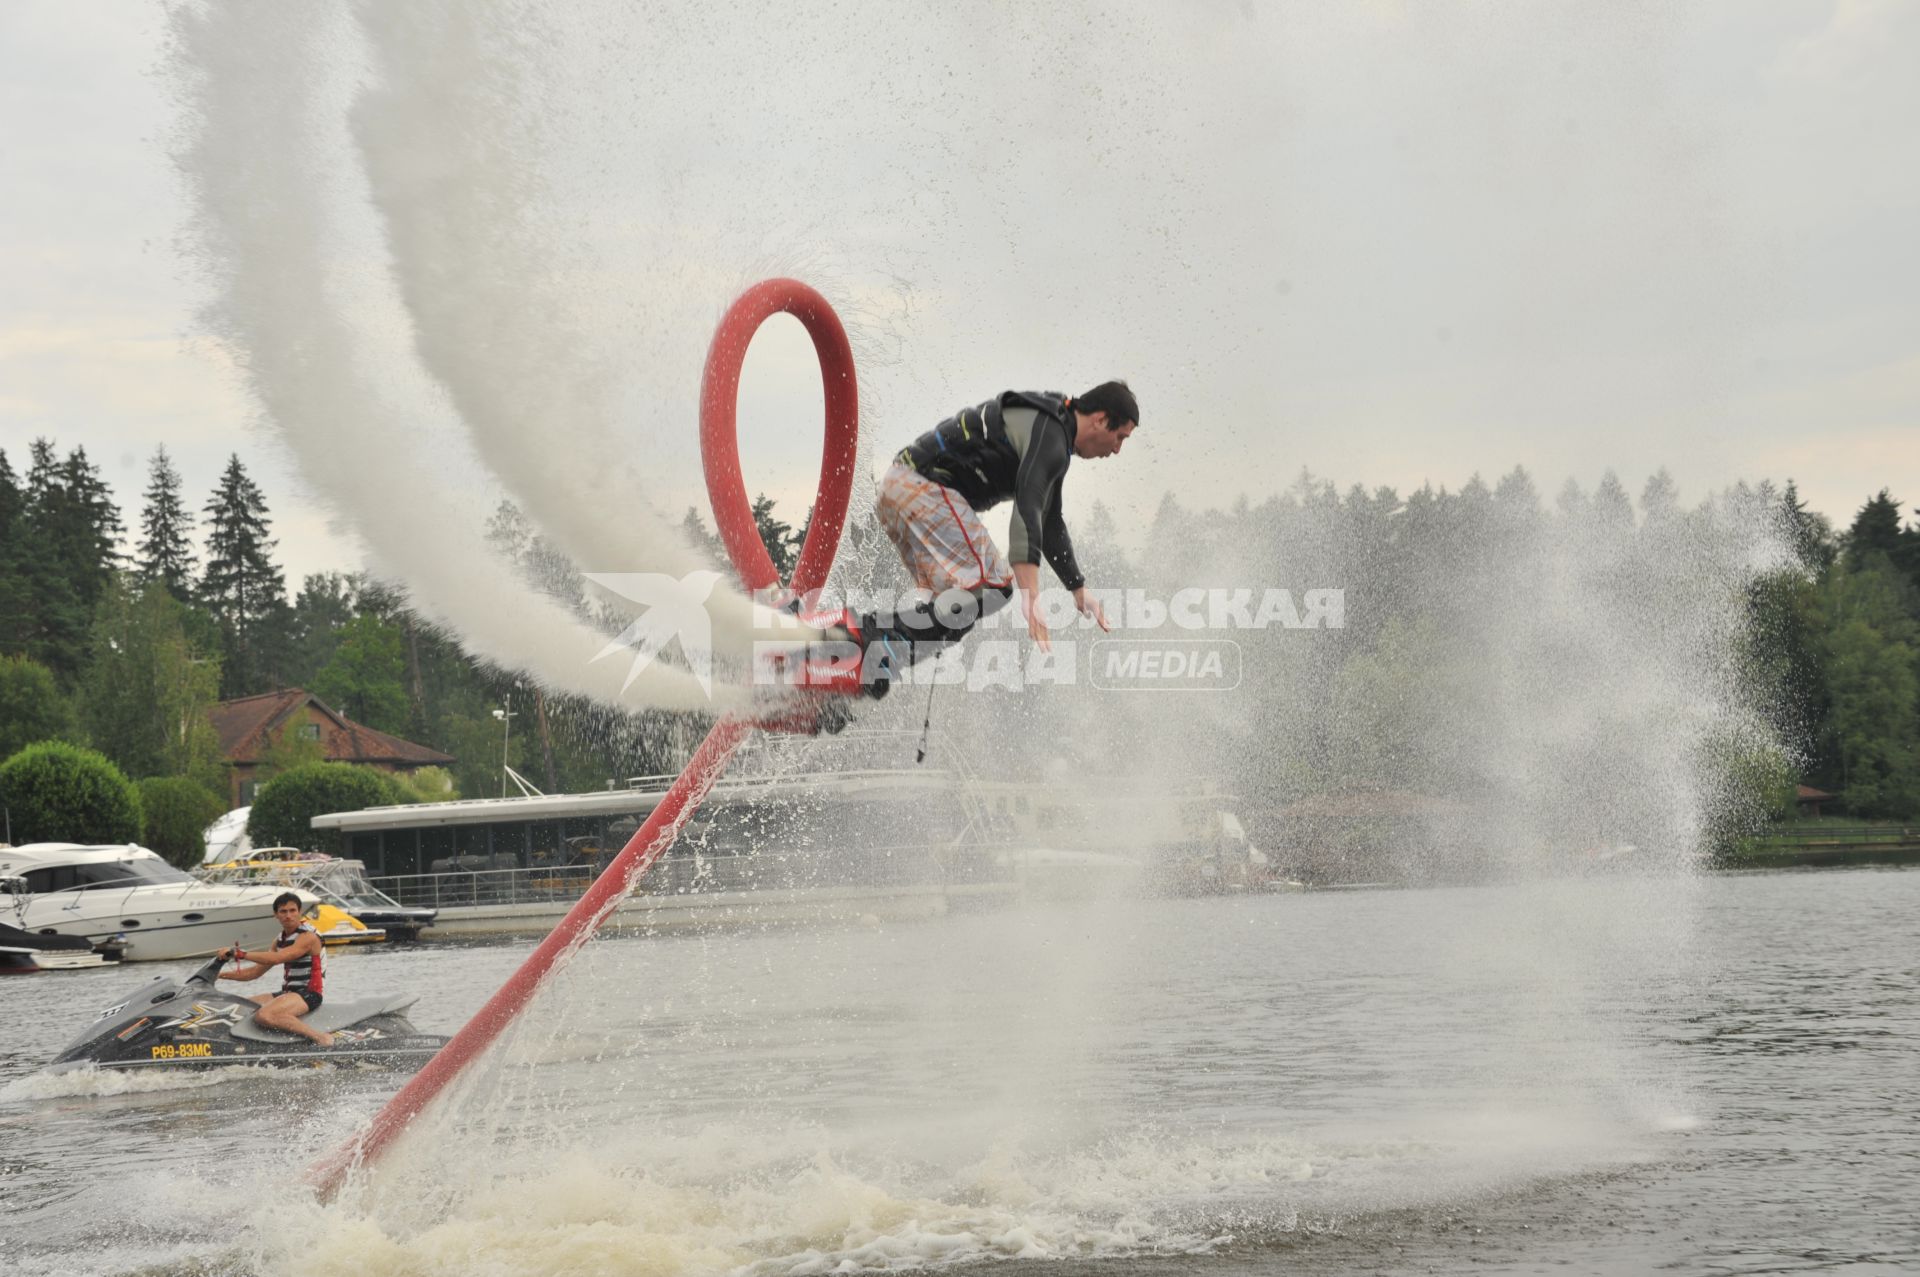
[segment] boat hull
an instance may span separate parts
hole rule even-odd
[[[216,957],[185,978],[163,974],[120,995],[115,1002],[99,1011],[73,1041],[48,1066],[52,1073],[97,1069],[197,1069],[229,1065],[304,1066],[326,1064],[383,1065],[404,1068],[419,1068],[447,1039],[419,1032],[404,1014],[414,1001],[411,996],[329,999],[302,1020],[307,1027],[333,1035],[330,1047],[259,1023],[259,1008],[251,999],[216,987],[222,961]]]
[[[210,955],[218,949],[238,943],[244,947],[265,948],[280,934],[272,912],[273,889],[212,889],[194,883],[181,889],[148,887],[127,891],[113,889],[66,893],[29,900],[20,910],[22,930],[37,933],[82,937],[95,944],[118,935],[125,937],[124,961],[170,961]]]
[[[420,1034],[409,1029],[373,1029],[374,1037],[356,1041],[352,1029],[336,1032],[343,1045],[326,1049],[302,1040],[282,1045],[240,1041],[225,1037],[142,1045],[111,1059],[60,1062],[48,1067],[48,1073],[60,1073],[91,1069],[144,1071],[163,1070],[191,1070],[237,1066],[261,1066],[265,1067],[374,1066],[408,1070],[418,1069],[447,1042],[445,1036]]]

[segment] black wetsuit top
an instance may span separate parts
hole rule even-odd
[[[902,450],[896,459],[925,477],[961,495],[973,509],[983,511],[1009,499],[1015,504],[1010,526],[1009,562],[1038,564],[1043,554],[1067,589],[1078,589],[1085,584],[1061,510],[1061,488],[1073,454],[1075,422],[1070,399],[1057,393],[1008,391],[982,404],[961,410]]]

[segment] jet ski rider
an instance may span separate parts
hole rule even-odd
[[[254,964],[219,972],[219,978],[245,982],[260,978],[273,966],[284,966],[283,987],[279,993],[248,995],[259,1007],[253,1018],[262,1026],[303,1036],[326,1048],[335,1044],[332,1035],[310,1027],[299,1018],[319,1008],[322,1002],[324,948],[316,929],[303,918],[303,903],[297,893],[285,892],[275,899],[274,914],[283,932],[267,953],[249,953],[237,946],[219,951],[217,956]]]

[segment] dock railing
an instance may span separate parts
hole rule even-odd
[[[1920,826],[1878,825],[1859,825],[1847,826],[1815,824],[1804,826],[1784,825],[1770,829],[1757,836],[1756,842],[1801,848],[1826,846],[1849,847],[1872,844],[1920,843]]]
[[[988,849],[976,846],[939,848],[923,845],[861,849],[849,856],[834,848],[718,855],[676,854],[661,860],[638,885],[635,895],[657,896],[835,887],[895,887],[989,882],[1012,875],[1012,868]],[[601,873],[601,865],[577,863],[558,866],[476,869],[375,877],[371,882],[403,905],[435,908],[566,903],[578,898]]]
[[[1732,868],[1892,863],[1904,863],[1920,860],[1920,826],[1814,823],[1781,825],[1735,843],[1720,863]]]

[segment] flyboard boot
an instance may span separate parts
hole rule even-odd
[[[895,638],[868,619],[845,609],[802,615],[797,598],[784,605],[806,626],[818,632],[822,637],[764,654],[760,674],[784,703],[772,707],[759,723],[764,729],[802,734],[837,733],[852,720],[850,698],[884,699],[901,667]]]

